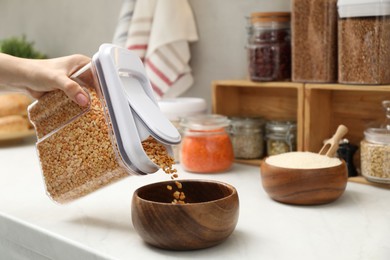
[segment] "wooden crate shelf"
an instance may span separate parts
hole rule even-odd
[[[280,120],[293,119],[297,121],[297,150],[318,152],[322,146],[324,140],[331,137],[340,123],[347,126],[349,131],[346,137],[351,143],[358,145],[362,139],[364,130],[375,122],[380,122],[384,120],[384,112],[381,105],[382,100],[390,100],[390,85],[355,85],[333,84],[310,84],[286,82],[253,82],[245,80],[212,81],[213,113],[229,116],[261,116],[268,120],[273,119]],[[238,162],[259,165],[261,160],[237,160]]]
[[[303,84],[299,83],[283,82],[265,82],[260,83],[243,80],[229,80],[227,81],[214,81],[212,84],[213,108],[212,106],[213,113],[229,116],[260,116],[268,120],[295,120],[297,123],[297,150],[303,150],[303,124],[304,112],[303,108],[304,100],[304,91]],[[259,165],[262,160],[237,160],[238,162]]]
[[[390,100],[390,86],[345,85],[339,84],[305,84],[305,93],[304,144],[304,150],[315,152],[319,150],[322,145],[324,139],[331,137],[339,124],[343,124],[347,126],[349,130],[346,137],[351,143],[358,145],[364,136],[364,130],[374,123],[380,123],[384,121],[385,117],[381,102],[384,100]]]

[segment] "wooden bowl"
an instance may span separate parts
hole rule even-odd
[[[132,220],[134,228],[146,243],[160,248],[174,250],[190,250],[210,247],[218,244],[225,240],[234,230],[238,220],[239,212],[239,201],[237,191],[233,186],[221,182],[205,180],[179,180],[182,185],[182,190],[186,196],[185,200],[187,204],[172,204],[173,195],[173,190],[167,190],[167,184],[176,187],[173,181],[162,182],[150,184],[137,189],[134,193],[132,201]]]
[[[310,169],[302,169],[284,168],[268,164],[264,159],[261,165],[261,175],[262,185],[264,189],[272,199],[283,203],[299,205],[315,205],[329,203],[339,198],[344,192],[347,184],[348,176],[346,165],[344,161],[339,165],[326,168]]]

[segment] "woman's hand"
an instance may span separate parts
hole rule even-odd
[[[38,98],[47,92],[57,89],[64,91],[67,96],[75,102],[82,106],[88,105],[89,101],[88,96],[80,85],[70,78],[72,74],[85,65],[90,62],[90,58],[80,54],[73,55],[50,59],[30,59],[20,58],[4,54],[0,54],[0,85],[5,85],[12,88],[10,90],[21,91],[30,94],[33,98]]]

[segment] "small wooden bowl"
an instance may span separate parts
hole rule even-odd
[[[272,199],[283,203],[299,205],[315,205],[329,203],[336,200],[344,193],[347,183],[348,177],[346,165],[344,161],[339,165],[327,168],[311,169],[300,169],[284,168],[268,164],[264,159],[261,165],[261,173],[262,185],[264,189]]]
[[[222,182],[203,180],[179,180],[183,187],[181,190],[186,194],[186,204],[172,204],[174,190],[167,190],[167,184],[176,187],[173,181],[162,182],[150,184],[137,189],[134,193],[132,201],[132,220],[134,228],[146,243],[160,248],[174,250],[190,250],[210,247],[218,244],[225,240],[234,230],[238,220],[239,212],[239,201],[236,189],[232,186]]]

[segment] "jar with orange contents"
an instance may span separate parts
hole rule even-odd
[[[230,122],[226,116],[211,114],[213,115],[200,115],[186,118],[181,121],[181,125],[183,128],[183,132],[181,150],[180,161],[184,170],[199,173],[207,173],[222,172],[231,168],[234,158],[233,146],[229,135],[226,130]]]

